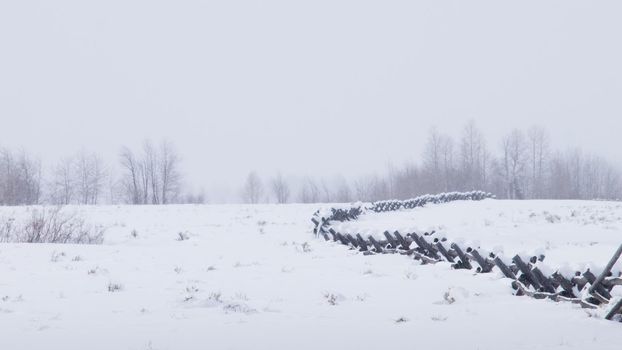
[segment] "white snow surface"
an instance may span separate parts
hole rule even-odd
[[[0,244],[0,349],[137,349],[374,349],[397,348],[525,349],[619,349],[622,339],[622,324],[603,320],[604,310],[586,311],[575,305],[513,296],[509,281],[498,273],[478,274],[464,270],[452,270],[447,263],[423,266],[408,257],[397,255],[364,256],[344,246],[314,238],[310,219],[318,205],[186,205],[182,206],[111,206],[67,208],[81,213],[90,223],[108,226],[103,245]],[[509,201],[487,200],[480,202],[456,202],[403,211],[363,215],[359,221],[335,225],[341,229],[377,235],[385,230],[422,231],[433,229],[452,240],[478,241],[482,248],[501,251],[507,256],[543,250],[549,267],[557,264],[603,266],[622,239],[622,204],[610,202],[560,201]],[[0,208],[0,217],[26,217],[33,208]],[[178,240],[180,231],[189,239]],[[613,294],[622,297],[621,286]]]

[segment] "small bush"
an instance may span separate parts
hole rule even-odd
[[[8,218],[10,219],[5,219],[4,221],[0,226],[0,242],[11,242],[11,238],[14,234],[15,228],[15,219],[13,218]]]
[[[224,313],[237,313],[250,314],[257,313],[257,310],[254,309],[243,303],[228,303],[223,306]]]
[[[117,292],[123,290],[123,286],[121,284],[117,283],[112,283],[112,282],[108,284],[108,291],[112,293],[115,292]]]
[[[66,212],[63,207],[34,209],[29,217],[19,223],[15,218],[11,218],[0,224],[0,242],[25,243],[48,243],[71,244],[101,244],[103,241],[103,235],[105,228],[98,226],[93,226],[86,223],[84,219],[74,212]]]
[[[189,234],[186,232],[178,232],[177,242],[178,241],[184,241],[190,239]]]
[[[395,323],[404,323],[409,321],[410,320],[404,317],[401,317],[397,319],[396,318]]]
[[[59,261],[66,256],[66,253],[61,251],[62,252],[53,251],[50,261],[53,262],[57,262]]]
[[[342,302],[346,299],[343,295],[339,294],[330,293],[326,293],[325,292],[324,297],[329,305],[334,306],[335,306]]]

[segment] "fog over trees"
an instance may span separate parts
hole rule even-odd
[[[179,165],[180,159],[173,146],[169,141],[163,141],[158,146],[149,141],[145,141],[141,152],[136,152],[126,147],[121,151],[120,158],[122,173],[120,180],[121,189],[126,195],[125,202],[132,204],[165,204],[176,203],[180,201],[180,185],[181,175],[179,171]]]
[[[264,193],[264,190],[262,181],[257,173],[253,171],[254,172],[249,173],[246,180],[243,190],[243,199],[245,203],[252,204],[256,204],[260,202]]]
[[[42,173],[41,161],[31,158],[25,151],[16,152],[6,149],[0,149],[0,205],[24,205],[37,203],[41,202]]]
[[[465,123],[460,135],[454,138],[435,128],[429,130],[423,153],[412,157],[417,160],[396,164],[379,164],[378,173],[349,179],[343,176],[331,177],[298,177],[281,173],[263,175],[251,170],[233,202],[255,203],[303,203],[369,201],[411,198],[422,194],[455,191],[481,190],[491,192],[501,199],[604,199],[617,200],[622,198],[622,171],[599,155],[587,153],[576,147],[555,149],[547,130],[537,126],[525,130],[513,129],[506,133],[498,144],[490,144],[474,122]],[[0,148],[0,205],[51,204],[55,205],[140,204],[207,203],[210,196],[203,190],[191,191],[185,182],[181,166],[182,158],[170,141],[155,142],[147,140],[137,149],[121,147],[117,161],[106,161],[100,155],[83,150],[62,158],[51,164],[46,164],[26,152]]]
[[[379,173],[348,180],[342,177],[337,180],[306,178],[298,185],[298,196],[291,201],[304,203],[325,202],[373,201],[387,199],[405,199],[428,193],[455,191],[481,190],[491,192],[501,199],[602,199],[617,200],[622,198],[622,174],[620,169],[598,155],[584,152],[579,148],[553,149],[548,131],[536,125],[526,130],[513,129],[503,136],[499,144],[489,144],[475,123],[471,120],[464,127],[460,136],[455,139],[434,128],[429,131],[424,150],[416,162],[406,162],[398,167],[392,164],[379,169]]]

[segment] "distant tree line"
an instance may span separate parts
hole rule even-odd
[[[618,168],[600,156],[583,152],[579,148],[553,149],[548,131],[536,126],[523,130],[515,129],[506,134],[496,146],[490,147],[481,131],[472,120],[465,125],[460,136],[453,138],[433,128],[429,132],[419,161],[383,167],[377,174],[350,179],[340,176],[332,178],[298,178],[278,173],[268,178],[253,171],[249,173],[239,193],[238,201],[249,203],[302,203],[368,201],[411,198],[428,193],[481,190],[493,193],[499,198],[516,199],[602,199],[617,200],[622,198],[622,174]],[[172,143],[144,141],[139,149],[121,148],[116,166],[106,163],[98,154],[81,151],[44,168],[41,161],[25,152],[0,148],[0,205],[21,205],[44,204],[64,205],[73,204],[90,205],[108,203],[142,204],[206,203],[205,191],[192,192],[185,187],[181,170],[181,158]]]
[[[247,203],[270,202],[282,203],[291,202],[313,203],[318,202],[349,202],[354,200],[373,201],[388,199],[406,199],[429,193],[480,190],[490,192],[503,199],[600,199],[617,200],[622,198],[622,174],[619,169],[600,156],[583,152],[578,147],[561,150],[553,149],[548,132],[541,127],[535,126],[525,130],[516,129],[509,132],[496,147],[489,147],[484,136],[472,120],[465,125],[459,138],[455,139],[433,128],[428,134],[420,161],[407,163],[397,167],[389,165],[378,175],[367,176],[349,181],[342,177],[335,179],[317,179],[307,178],[293,186],[293,181],[287,182],[280,174],[267,181],[265,188],[257,173],[252,172],[247,179],[242,198]],[[290,186],[298,188],[296,192],[290,190]]]
[[[25,151],[17,152],[13,152],[7,149],[0,149],[0,205],[21,205],[37,203],[41,200],[41,193],[42,169],[41,162],[31,158]]]
[[[165,141],[156,144],[146,140],[139,151],[123,147],[119,155],[119,162],[116,168],[109,166],[98,154],[81,151],[73,155],[63,158],[44,171],[41,161],[30,156],[24,151],[16,152],[6,149],[0,149],[0,205],[27,205],[42,204],[65,205],[73,204],[92,205],[105,203],[114,204],[120,203],[135,204],[205,203],[206,199],[204,192],[191,193],[183,189],[180,165],[180,158],[172,143]],[[113,173],[112,168],[121,170],[117,177]]]

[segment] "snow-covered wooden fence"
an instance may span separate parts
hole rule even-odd
[[[366,211],[379,212],[418,207],[430,203],[444,203],[456,200],[482,200],[493,196],[482,192],[467,192],[424,196],[406,201],[386,201],[374,203],[367,208],[359,204],[316,212],[312,219],[315,226],[314,232],[328,241],[334,241],[360,251],[364,254],[399,254],[412,257],[424,264],[433,264],[441,262],[451,263],[453,268],[473,270],[478,273],[488,273],[497,268],[511,283],[516,295],[578,304],[585,308],[609,307],[605,319],[622,321],[622,299],[612,304],[613,298],[611,293],[613,288],[622,284],[622,273],[614,276],[612,268],[622,255],[622,244],[598,276],[591,271],[576,271],[573,276],[565,276],[559,270],[547,277],[538,267],[538,263],[544,261],[545,255],[524,257],[516,255],[509,260],[491,253],[483,254],[476,248],[449,241],[435,232],[419,234],[414,232],[384,232],[384,239],[378,239],[371,236],[363,237],[359,234],[337,232],[330,225],[331,221],[344,221],[355,220]]]

